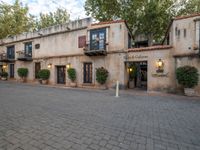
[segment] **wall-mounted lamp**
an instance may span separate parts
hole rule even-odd
[[[157,62],[157,71],[155,72],[159,73],[163,73],[164,71],[164,61],[163,63],[162,59],[159,59]]]
[[[50,64],[52,63],[48,64],[47,68],[48,66],[48,69],[50,69],[52,68],[52,64]]]
[[[71,64],[69,63],[66,65],[67,69],[71,68]]]
[[[4,72],[5,72],[8,66],[6,65],[8,64],[3,64],[2,68]]]
[[[132,72],[133,70],[133,68],[129,68],[129,72]]]

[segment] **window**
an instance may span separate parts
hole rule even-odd
[[[187,30],[185,28],[184,30],[184,38],[186,38],[187,34]]]
[[[131,36],[132,35],[128,34],[128,48],[131,48],[132,47],[132,43]]]
[[[179,39],[181,34],[180,30],[178,30],[178,39]]]
[[[106,28],[101,28],[103,29],[91,30],[90,33],[90,50],[105,50],[106,48]]]
[[[15,47],[14,46],[10,46],[8,47],[7,48],[7,58],[10,59],[15,59]]]
[[[32,57],[32,42],[27,42],[29,43],[25,43],[25,50],[24,51],[25,57]]]
[[[86,36],[82,36],[78,37],[78,48],[84,48],[86,45]]]
[[[175,30],[175,34],[177,37],[178,33],[178,28],[176,26]]]

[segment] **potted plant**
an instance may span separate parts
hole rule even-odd
[[[6,79],[7,81],[8,73],[6,72],[2,72],[1,75],[1,80],[5,81]]]
[[[136,66],[131,66],[129,69],[129,83],[128,81],[129,85],[130,90],[131,89],[135,88],[135,84],[136,70]]]
[[[39,71],[38,75],[41,80],[42,80],[42,84],[47,84],[48,82],[48,80],[50,76],[50,71],[47,69],[43,69]]]
[[[17,72],[18,72],[19,77],[21,77],[21,81],[24,82],[26,82],[26,78],[28,75],[28,69],[26,68],[18,68]]]
[[[105,84],[107,80],[109,73],[104,67],[99,67],[101,68],[97,68],[96,71],[96,80],[100,85],[102,89],[106,89],[107,88]]]
[[[71,80],[70,85],[72,87],[76,87],[77,85],[76,81],[75,83],[76,79],[76,70],[73,68],[69,68],[67,71],[68,75],[68,78]]]
[[[176,77],[178,81],[178,83],[184,87],[184,91],[185,95],[190,96],[195,96],[195,93],[194,88],[197,84],[198,86],[199,76],[198,71],[195,67],[189,66],[185,66],[177,68],[176,73]]]

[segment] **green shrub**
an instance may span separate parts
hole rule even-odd
[[[194,67],[188,66],[185,66],[177,68],[176,73],[176,77],[178,81],[179,84],[186,88],[192,88],[196,86],[197,84],[198,86],[199,77],[198,70]]]
[[[8,73],[6,72],[2,72],[1,75],[1,77],[7,78],[8,77]]]
[[[108,73],[109,74],[107,70],[105,68],[101,67],[99,68],[97,68],[96,71],[96,81],[101,84],[105,84],[108,77]]]
[[[47,69],[43,69],[38,72],[38,77],[43,80],[48,80],[50,76],[50,71]]]
[[[18,74],[21,78],[29,76],[28,75],[28,69],[26,68],[18,68],[18,71],[17,69]]]
[[[69,68],[67,71],[69,79],[73,82],[76,80],[76,70],[73,68]]]

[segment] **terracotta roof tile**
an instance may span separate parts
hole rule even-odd
[[[156,46],[144,47],[138,48],[134,48],[128,49],[128,52],[132,52],[145,51],[158,50],[163,50],[172,48],[172,46],[168,45],[158,45]]]
[[[200,13],[194,13],[196,14],[192,14],[183,16],[179,16],[173,19],[176,20],[187,19],[188,18],[200,16]]]
[[[92,26],[101,25],[109,24],[118,23],[125,22],[125,20],[117,20],[113,21],[108,21],[96,23],[92,24]]]

